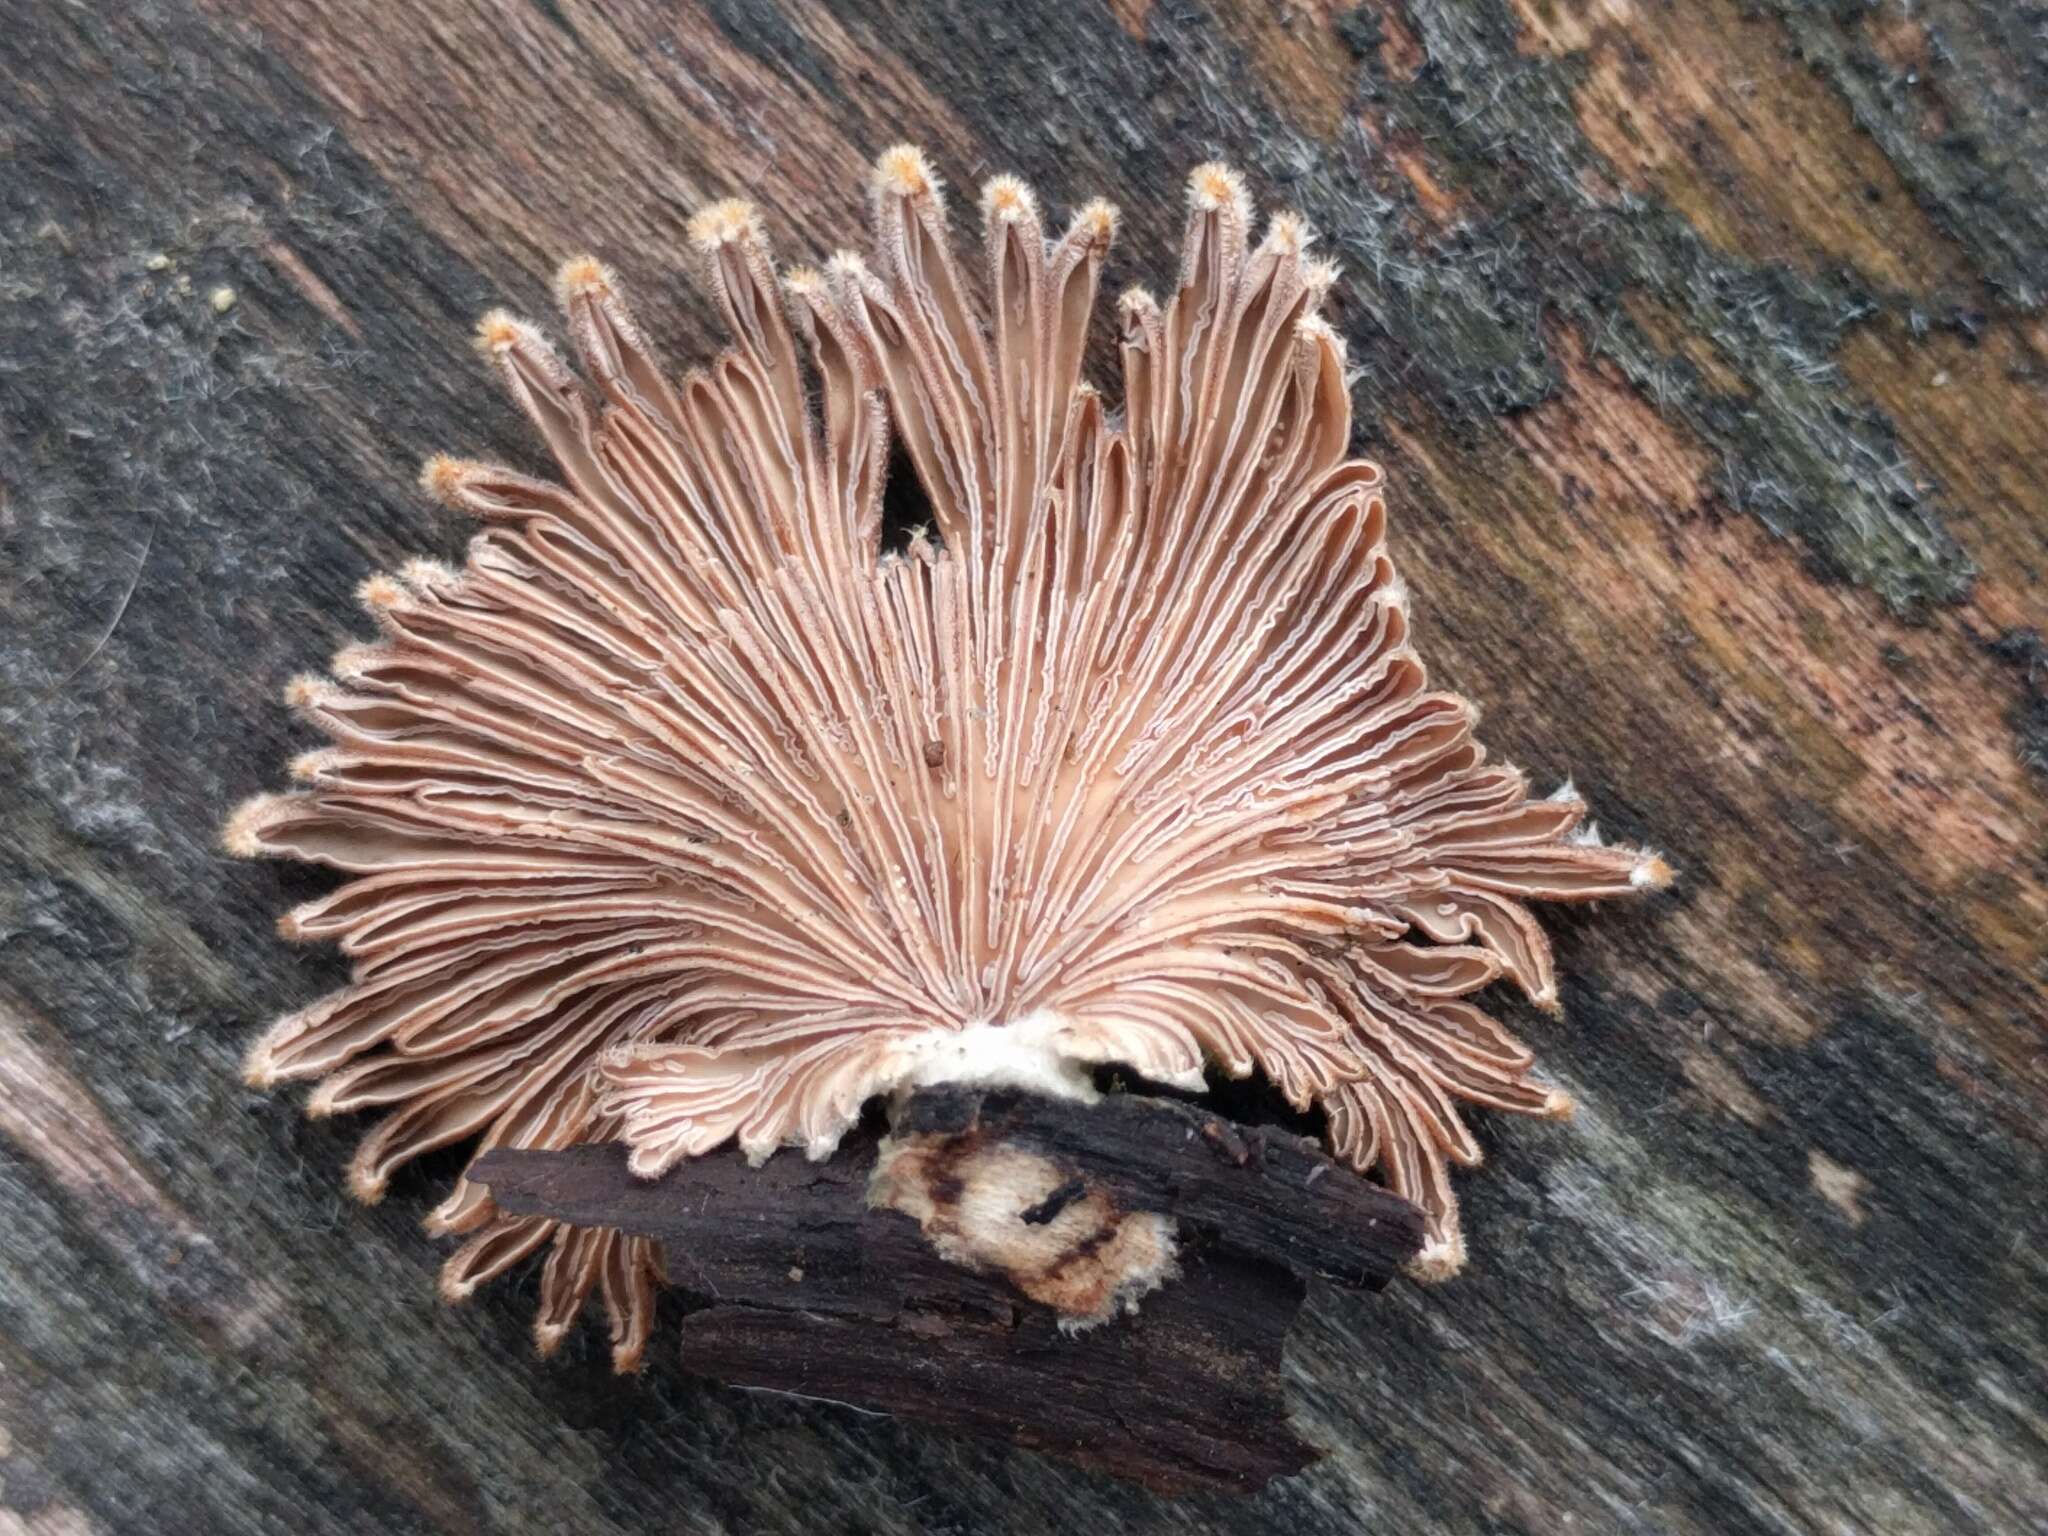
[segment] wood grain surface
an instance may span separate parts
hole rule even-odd
[[[2034,0],[1010,0],[952,3],[768,0],[0,0],[0,1533],[638,1532],[2000,1533],[2048,1530],[2048,1039],[2048,476],[2048,12]],[[277,701],[283,682],[365,631],[353,587],[410,554],[456,554],[468,531],[412,489],[429,450],[539,462],[467,342],[476,314],[497,302],[546,318],[555,263],[588,249],[611,261],[678,362],[707,356],[716,333],[682,237],[692,207],[736,190],[758,199],[785,254],[816,257],[860,234],[865,161],[908,136],[960,187],[1015,169],[1060,209],[1102,192],[1126,211],[1110,287],[1168,276],[1185,171],[1213,154],[1240,164],[1264,203],[1303,209],[1347,272],[1335,308],[1358,369],[1359,445],[1389,468],[1395,539],[1435,675],[1484,704],[1486,739],[1544,783],[1573,778],[1611,833],[1666,849],[1682,877],[1666,900],[1551,918],[1567,982],[1558,1021],[1499,1004],[1583,1108],[1572,1125],[1481,1120],[1490,1166],[1462,1181],[1474,1262],[1452,1285],[1312,1297],[1288,1357],[1296,1419],[1331,1455],[1255,1498],[1167,1501],[1052,1462],[810,1402],[710,1388],[674,1370],[670,1327],[643,1377],[618,1382],[588,1331],[549,1363],[531,1357],[529,1277],[447,1310],[418,1220],[446,1166],[411,1173],[373,1210],[341,1191],[350,1130],[241,1087],[236,1059],[254,1027],[339,981],[335,956],[287,948],[270,924],[312,877],[217,854],[220,815],[308,744]]]

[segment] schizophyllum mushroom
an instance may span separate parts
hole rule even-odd
[[[650,354],[605,266],[573,260],[559,283],[581,379],[529,324],[493,313],[479,341],[555,456],[558,482],[444,457],[426,465],[425,487],[483,524],[460,571],[421,561],[362,589],[382,634],[289,688],[290,703],[332,741],[294,763],[301,790],[246,802],[226,832],[232,851],[330,864],[352,878],[283,919],[290,938],[337,941],[355,964],[350,985],[277,1022],[248,1056],[252,1083],[315,1079],[310,1112],[386,1111],[353,1158],[351,1187],[372,1201],[406,1160],[449,1143],[532,1149],[620,1139],[647,1176],[735,1139],[756,1160],[788,1145],[826,1157],[872,1096],[945,1080],[1002,1082],[1086,1098],[1099,1063],[1180,1088],[1261,1072],[1297,1107],[1323,1109],[1331,1150],[1425,1210],[1424,1276],[1452,1273],[1464,1256],[1448,1165],[1480,1160],[1459,1104],[1556,1117],[1570,1102],[1530,1076],[1531,1053],[1467,997],[1501,977],[1555,1007],[1551,950],[1525,903],[1620,896],[1670,878],[1661,859],[1588,836],[1571,792],[1533,799],[1517,770],[1487,761],[1465,699],[1429,688],[1386,539],[1382,470],[1352,457],[1344,346],[1316,311],[1334,276],[1298,216],[1275,216],[1256,246],[1241,178],[1214,164],[1195,171],[1177,289],[1121,298],[1121,406],[1080,377],[1114,210],[1093,202],[1050,237],[1031,191],[1005,176],[984,188],[978,276],[954,261],[938,182],[918,150],[898,147],[874,171],[875,255],[778,273],[754,208],[720,202],[691,224],[735,343],[708,367],[674,379]],[[641,1359],[662,1260],[649,1240],[498,1212],[480,1184],[461,1178],[427,1224],[466,1238],[442,1274],[451,1299],[547,1246],[537,1335],[551,1349],[597,1290],[622,1369]],[[880,506],[893,439],[907,449],[933,525],[885,549]]]

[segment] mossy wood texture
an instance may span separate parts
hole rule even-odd
[[[792,0],[0,2],[0,1530],[37,1532],[1071,1532],[2023,1532],[2048,1508],[2048,1205],[2048,481],[2048,12],[2014,0],[1814,5],[1785,0],[1428,0],[799,5]],[[337,957],[283,945],[270,923],[315,877],[218,854],[219,817],[309,743],[277,701],[283,683],[366,631],[355,584],[413,554],[457,555],[470,532],[411,485],[434,449],[540,468],[537,448],[468,346],[475,316],[496,303],[548,319],[555,264],[588,249],[610,262],[677,363],[707,356],[717,332],[682,236],[691,209],[735,190],[756,198],[788,257],[857,242],[867,160],[910,136],[959,189],[1016,170],[1059,212],[1099,192],[1126,215],[1108,283],[1167,281],[1186,170],[1210,156],[1236,162],[1266,205],[1299,207],[1346,270],[1333,306],[1357,369],[1358,447],[1387,465],[1394,541],[1433,675],[1482,703],[1486,741],[1546,785],[1571,777],[1612,836],[1665,849],[1681,878],[1662,900],[1548,918],[1566,981],[1558,1020],[1494,1000],[1581,1108],[1568,1126],[1476,1116],[1489,1165],[1461,1181],[1473,1262],[1447,1287],[1311,1295],[1287,1356],[1295,1424],[1330,1456],[1252,1498],[1169,1501],[1027,1453],[682,1375],[668,1318],[642,1378],[614,1381],[595,1329],[536,1362],[520,1282],[445,1309],[418,1219],[446,1168],[410,1173],[368,1211],[341,1192],[352,1131],[241,1087],[236,1061],[258,1024],[338,984]]]

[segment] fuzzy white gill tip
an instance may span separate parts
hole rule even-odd
[[[286,797],[272,793],[261,793],[243,800],[230,815],[222,830],[221,847],[236,858],[262,858],[271,851],[263,841],[263,833],[271,826],[288,803]]]
[[[1292,212],[1283,212],[1272,216],[1263,243],[1277,254],[1299,256],[1314,240],[1314,229],[1302,215]]]
[[[1465,1244],[1461,1234],[1454,1233],[1446,1237],[1438,1237],[1427,1242],[1406,1267],[1408,1274],[1419,1283],[1438,1284],[1453,1278],[1464,1268],[1467,1257]]]
[[[1248,203],[1248,195],[1241,174],[1222,162],[1209,162],[1197,167],[1190,175],[1187,194],[1195,207],[1204,211],[1215,211],[1227,208],[1243,209]]]
[[[501,308],[489,311],[478,322],[475,335],[476,346],[488,356],[499,356],[519,346],[533,336],[532,327],[507,310]]]
[[[367,578],[357,587],[357,598],[361,605],[374,615],[402,608],[408,604],[409,596],[402,582],[388,574],[380,573]]]
[[[725,245],[758,242],[761,233],[758,209],[752,202],[741,198],[727,198],[708,205],[691,216],[687,228],[689,240],[703,253],[712,254]]]
[[[325,701],[331,692],[331,686],[326,679],[313,673],[295,675],[287,684],[283,692],[283,700],[289,708],[301,711],[317,707]]]
[[[1104,199],[1096,198],[1083,205],[1074,216],[1071,227],[1074,235],[1093,244],[1104,245],[1113,240],[1120,221],[1120,212],[1116,205]]]
[[[612,293],[617,285],[614,274],[594,256],[582,255],[564,262],[557,272],[555,282],[558,300],[566,308],[574,298],[586,296],[603,296]]]
[[[935,194],[938,187],[937,179],[923,150],[915,145],[904,143],[890,147],[877,158],[874,170],[874,185],[877,192],[887,195],[909,198]]]
[[[447,506],[458,507],[460,492],[478,467],[472,463],[447,454],[434,454],[423,463],[419,476],[419,484],[426,493]]]
[[[990,222],[1018,222],[1036,217],[1037,211],[1036,198],[1027,184],[1014,175],[997,175],[984,184],[981,195],[981,206],[984,219]]]

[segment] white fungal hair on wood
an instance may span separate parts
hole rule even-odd
[[[331,744],[299,760],[300,791],[257,798],[229,823],[231,850],[329,864],[352,878],[289,915],[291,937],[338,943],[355,965],[349,986],[281,1020],[250,1052],[252,1082],[315,1081],[314,1113],[384,1110],[350,1167],[351,1188],[374,1200],[406,1161],[447,1144],[541,1149],[623,1138],[643,1174],[734,1141],[756,1159],[788,1145],[826,1156],[874,1094],[957,1076],[1080,1093],[1102,1063],[1169,1085],[1262,1072],[1299,1108],[1323,1107],[1334,1152],[1425,1210],[1425,1276],[1453,1272],[1465,1253],[1447,1168],[1480,1160],[1458,1105],[1558,1114],[1524,1047],[1466,997],[1502,977],[1554,1008],[1553,957],[1526,904],[1621,896],[1670,876],[1654,856],[1575,835],[1584,807],[1569,788],[1543,800],[1474,742],[1470,704],[1428,685],[1386,539],[1382,470],[1349,454],[1351,418],[1341,341],[1314,311],[1335,278],[1301,219],[1282,213],[1255,248],[1244,180],[1221,165],[1194,172],[1176,291],[1122,299],[1120,413],[1080,378],[1115,210],[1095,202],[1050,236],[1029,187],[997,177],[981,195],[980,274],[955,259],[937,176],[920,151],[899,145],[876,165],[873,254],[781,276],[751,204],[713,204],[689,228],[733,340],[709,368],[675,377],[650,353],[611,268],[581,257],[557,284],[580,378],[531,323],[494,311],[478,345],[554,454],[556,481],[448,456],[428,460],[423,485],[482,524],[461,571],[422,562],[362,585],[380,634],[289,694]],[[622,1369],[641,1359],[662,1259],[648,1240],[498,1213],[485,1190],[462,1178],[428,1225],[466,1238],[442,1278],[452,1299],[546,1247],[537,1339],[551,1349],[594,1292],[604,1302]],[[932,533],[884,557],[881,496],[896,442],[931,508]]]

